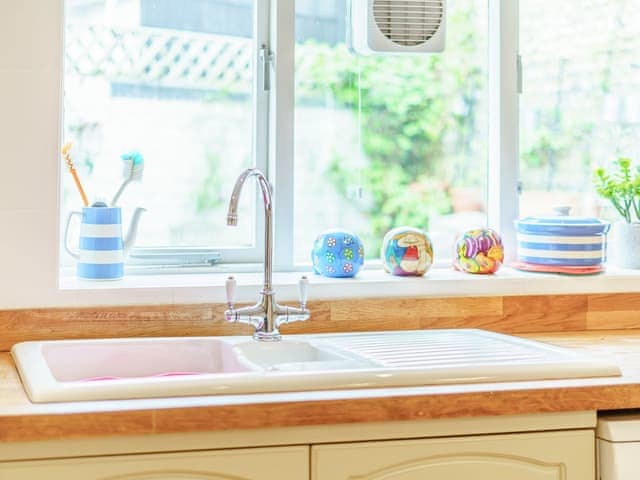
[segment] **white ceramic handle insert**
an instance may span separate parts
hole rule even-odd
[[[299,288],[299,294],[300,304],[302,308],[305,308],[306,306],[308,295],[308,287],[309,281],[307,277],[303,275],[300,279],[298,284]]]
[[[233,276],[229,276],[226,280],[225,285],[227,302],[230,308],[232,308],[235,299],[236,281]]]

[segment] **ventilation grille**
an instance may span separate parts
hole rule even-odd
[[[375,22],[381,33],[387,38],[396,44],[403,46],[416,46],[424,43],[433,37],[442,23],[444,12],[444,0],[373,0],[373,13]]]

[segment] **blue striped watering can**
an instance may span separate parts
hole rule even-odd
[[[90,207],[83,208],[82,212],[74,211],[70,212],[66,222],[64,241],[65,248],[70,255],[77,260],[77,276],[82,279],[103,280],[113,280],[122,278],[124,273],[124,261],[135,241],[140,215],[146,209],[137,207],[132,218],[126,238],[123,240],[122,232],[121,211],[119,207],[100,206],[96,204]],[[73,251],[68,245],[68,232],[71,220],[76,215],[81,217],[79,251]]]

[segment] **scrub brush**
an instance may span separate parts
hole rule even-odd
[[[144,160],[141,154],[137,151],[133,151],[120,156],[124,162],[123,171],[123,176],[124,180],[120,187],[113,198],[110,205],[114,207],[128,184],[133,181],[141,181],[144,168]]]
[[[82,198],[83,203],[85,207],[89,207],[89,201],[80,181],[78,174],[74,166],[70,153],[72,143],[66,143],[62,148],[61,152],[65,162],[73,178],[77,188]]]

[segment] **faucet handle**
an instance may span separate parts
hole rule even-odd
[[[306,276],[302,276],[298,283],[299,292],[300,306],[304,310],[306,307],[308,295],[308,287],[309,281]]]
[[[229,276],[226,280],[225,284],[226,292],[227,303],[229,308],[232,310],[235,299],[235,293],[237,282],[233,276]]]

